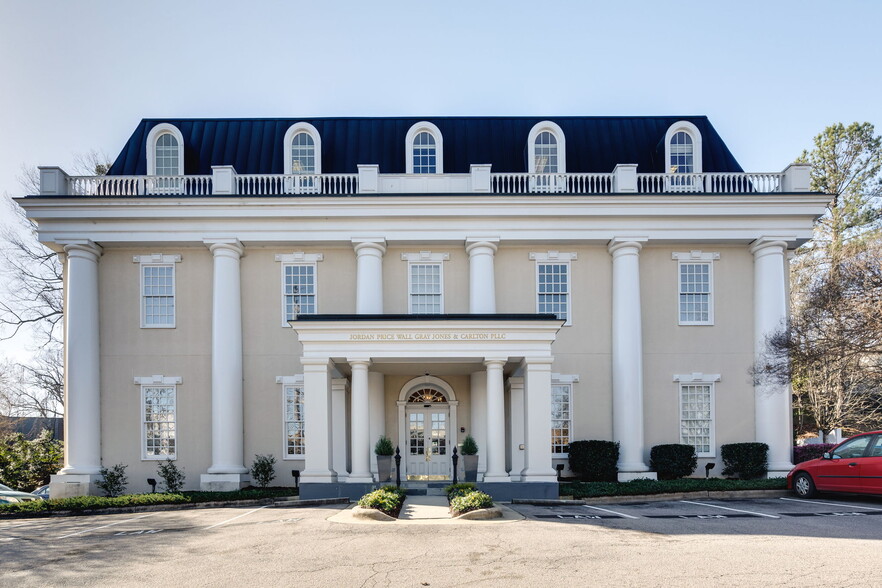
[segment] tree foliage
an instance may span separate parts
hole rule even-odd
[[[49,482],[50,475],[55,473],[60,469],[63,459],[63,450],[61,441],[54,439],[51,431],[45,430],[36,439],[29,441],[20,433],[16,433],[5,436],[0,442],[0,482],[13,488],[25,491],[30,491]]]

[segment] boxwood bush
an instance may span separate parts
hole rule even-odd
[[[622,483],[596,482],[592,483],[574,482],[561,484],[559,493],[563,496],[571,496],[576,499],[610,496],[629,496],[687,492],[710,491],[785,490],[787,481],[783,478],[747,480],[741,480],[718,478],[683,478],[675,480],[656,480],[640,479]]]
[[[697,458],[694,446],[682,444],[663,444],[652,447],[650,454],[650,468],[658,474],[658,478],[662,480],[671,480],[690,476],[695,470],[697,466]]]
[[[750,442],[721,445],[721,457],[725,466],[721,474],[728,476],[736,476],[742,479],[751,479],[763,477],[768,472],[767,463],[768,444],[763,443]]]
[[[571,470],[584,481],[617,481],[617,464],[619,457],[619,446],[617,442],[597,440],[582,440],[569,443],[569,465]]]
[[[485,493],[475,490],[460,496],[456,496],[451,499],[450,504],[451,511],[455,515],[460,515],[471,511],[493,507],[492,497]]]
[[[822,457],[824,453],[828,452],[836,445],[834,444],[823,443],[825,444],[812,444],[793,447],[794,464]]]
[[[387,485],[364,495],[358,502],[358,506],[365,508],[370,508],[382,511],[390,516],[397,518],[406,496],[405,490],[391,485]]]
[[[477,486],[473,483],[458,483],[456,484],[452,484],[445,487],[445,492],[449,501],[458,496],[462,496],[471,492],[477,491]]]

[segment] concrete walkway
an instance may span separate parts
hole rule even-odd
[[[424,496],[407,496],[402,509],[399,515],[399,520],[427,520],[450,519],[449,506],[446,496]]]

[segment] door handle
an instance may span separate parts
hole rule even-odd
[[[856,462],[853,462],[848,464],[849,467],[854,467],[858,465]]]

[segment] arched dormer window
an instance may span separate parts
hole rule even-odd
[[[528,155],[528,173],[538,175],[530,177],[530,191],[553,192],[565,190],[566,181],[564,177],[560,175],[566,173],[566,150],[565,137],[562,130],[556,123],[549,121],[543,121],[534,125],[529,134],[527,147]]]
[[[695,125],[687,121],[678,121],[669,127],[665,137],[665,160],[666,166],[665,173],[702,173],[702,145],[701,134]]]
[[[184,175],[184,146],[182,134],[178,128],[168,123],[162,123],[153,127],[148,134],[146,143],[147,163],[147,174],[151,176],[175,176]]]
[[[422,121],[412,126],[408,132],[406,139],[406,173],[413,174],[443,174],[443,139],[440,131],[436,125],[426,121]]]
[[[290,127],[287,131],[284,138],[284,174],[321,174],[321,138],[316,128],[311,124],[304,122],[298,122]]]

